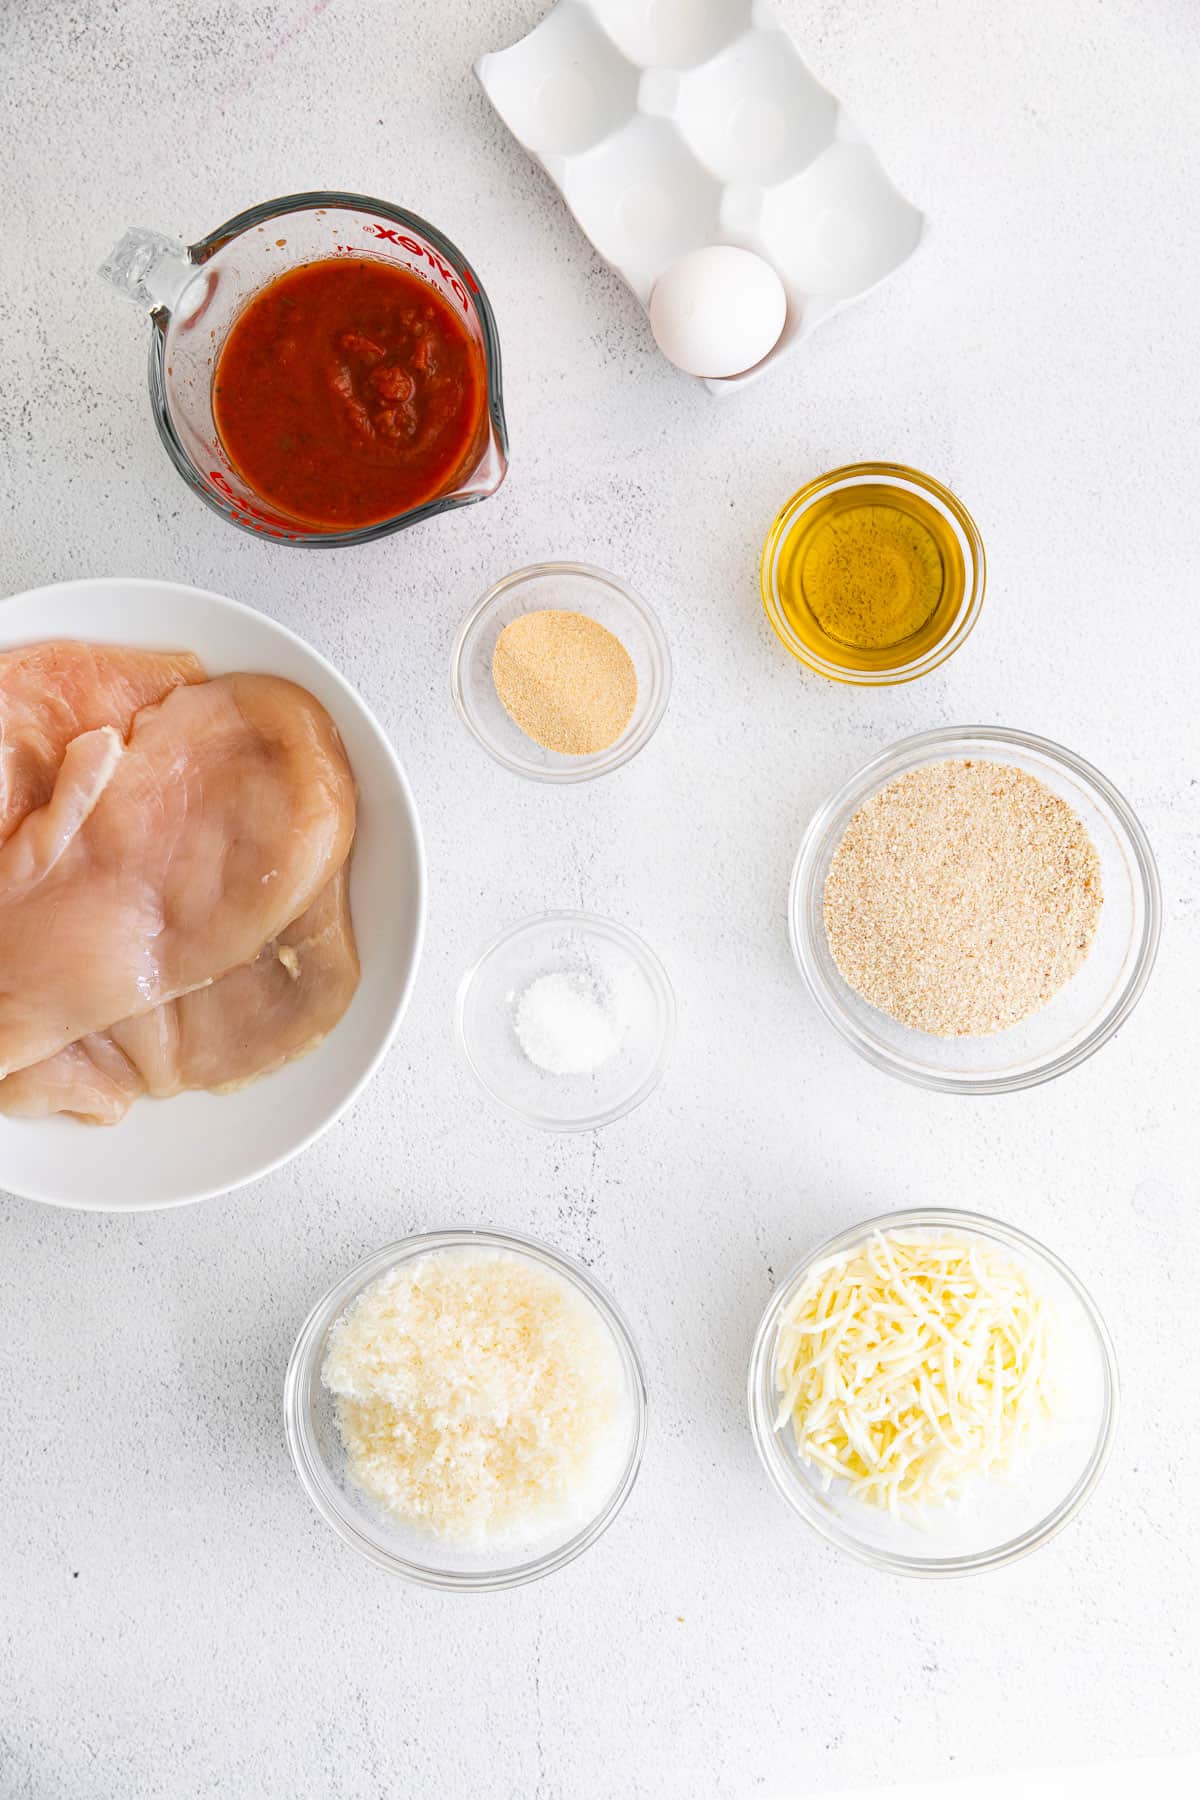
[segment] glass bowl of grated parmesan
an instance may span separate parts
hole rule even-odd
[[[795,862],[789,898],[789,932],[795,960],[820,1011],[854,1049],[874,1066],[920,1087],[965,1094],[1007,1093],[1042,1083],[1084,1062],[1125,1023],[1150,979],[1161,929],[1161,893],[1151,844],[1127,801],[1099,771],[1066,748],[1031,734],[1003,727],[959,726],[935,729],[892,745],[863,766],[811,819]]]
[[[1004,1566],[1046,1543],[1079,1511],[1100,1478],[1114,1441],[1119,1386],[1111,1338],[1089,1293],[1059,1258],[1016,1227],[958,1209],[917,1209],[873,1218],[824,1243],[781,1282],[759,1323],[747,1385],[751,1425],[759,1456],[774,1487],[788,1505],[828,1540],[858,1558],[890,1573],[926,1577],[958,1576]]]
[[[285,1379],[284,1412],[288,1444],[298,1476],[313,1506],[342,1539],[379,1567],[426,1586],[455,1590],[505,1589],[527,1583],[564,1566],[596,1542],[620,1512],[636,1481],[646,1437],[646,1394],[643,1367],[631,1330],[615,1303],[580,1264],[533,1238],[487,1231],[458,1230],[421,1234],[387,1246],[360,1262],[316,1304],[298,1335]]]

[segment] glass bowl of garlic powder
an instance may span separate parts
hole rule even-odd
[[[601,569],[569,561],[534,565],[505,576],[485,593],[462,624],[451,655],[451,689],[456,710],[473,737],[502,767],[533,780],[561,784],[589,780],[622,767],[646,745],[664,716],[672,682],[668,643],[654,612],[627,584]]]
[[[418,1235],[384,1247],[353,1268],[314,1307],[297,1338],[285,1380],[284,1409],[288,1443],[299,1478],[314,1507],[342,1539],[378,1566],[422,1585],[458,1591],[517,1587],[562,1567],[596,1542],[620,1512],[637,1479],[647,1428],[643,1365],[629,1326],[611,1298],[579,1263],[532,1238],[489,1231],[455,1230]]]
[[[1044,1544],[1075,1516],[1100,1480],[1115,1438],[1119,1382],[1111,1340],[1091,1296],[1065,1263],[1026,1233],[997,1220],[958,1209],[928,1208],[886,1214],[852,1227],[818,1247],[777,1285],[753,1341],[748,1387],[750,1422],[760,1459],[775,1490],[810,1526],[841,1549],[887,1573],[925,1577],[959,1576],[1005,1566]]]

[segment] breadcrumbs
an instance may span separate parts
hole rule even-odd
[[[634,712],[637,696],[637,675],[631,656],[617,637],[592,618],[575,612],[547,609],[528,613],[510,622],[499,635],[493,655],[492,674],[498,697],[519,728],[542,747],[567,755],[589,755],[608,748],[621,736]]]
[[[916,768],[883,787],[858,809],[832,859],[824,891],[824,921],[831,952],[844,979],[866,1000],[902,1023],[940,1037],[985,1035],[1007,1029],[1046,1005],[1080,967],[1095,937],[1103,898],[1099,857],[1085,826],[1067,803],[1029,773],[1015,766],[988,761],[948,760]]]

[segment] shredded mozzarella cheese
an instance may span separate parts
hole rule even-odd
[[[824,1487],[843,1477],[856,1497],[894,1513],[960,1498],[971,1478],[1006,1469],[1051,1413],[1052,1395],[1047,1370],[1050,1311],[1019,1269],[983,1240],[889,1231],[814,1267],[780,1322],[775,1349],[776,1429],[791,1422],[799,1455],[820,1470]]]

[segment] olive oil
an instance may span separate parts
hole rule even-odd
[[[888,671],[919,659],[951,630],[963,603],[967,576],[960,542],[949,520],[918,493],[880,481],[838,488],[819,496],[799,517],[779,548],[776,572],[778,604],[788,625],[813,656],[847,670]]]

